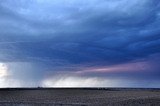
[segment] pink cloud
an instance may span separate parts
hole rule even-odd
[[[77,74],[92,73],[105,73],[120,72],[129,72],[140,71],[144,71],[150,68],[151,67],[148,62],[134,62],[132,63],[128,63],[116,65],[103,67],[93,67],[85,68],[79,71],[74,72]]]

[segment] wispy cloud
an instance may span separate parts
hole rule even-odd
[[[54,76],[50,78],[44,79],[41,84],[42,87],[147,87],[145,88],[150,87],[160,87],[160,83],[159,85],[158,80],[137,80],[129,79],[117,78],[97,77],[86,77],[71,75],[56,75],[58,76]],[[151,82],[153,83],[150,83]]]
[[[66,75],[60,75],[57,77],[49,78],[42,81],[42,86],[45,87],[112,87],[117,86],[118,82],[110,80],[109,78],[107,81],[107,79],[95,77],[82,77],[78,76]]]

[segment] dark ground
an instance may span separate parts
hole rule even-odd
[[[73,88],[68,89],[62,88],[64,89],[54,88],[24,88],[19,89],[15,88],[17,89],[0,89],[0,106],[160,106],[160,89],[134,89],[114,88],[80,88]]]

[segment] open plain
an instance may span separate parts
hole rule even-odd
[[[0,106],[160,106],[160,89],[136,89],[116,88],[6,88],[4,89],[0,89]]]

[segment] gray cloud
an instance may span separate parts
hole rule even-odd
[[[159,54],[160,46],[160,37],[159,24],[160,14],[159,7],[160,9],[160,4],[158,0],[140,0],[142,1],[136,0],[132,1],[126,0],[86,0],[88,1],[74,0],[67,1],[65,0],[60,1],[52,0],[19,0],[2,0],[0,4],[0,61],[5,63],[16,62],[24,63],[26,62],[31,64],[36,67],[43,65],[43,67],[49,67],[45,70],[51,70],[57,72],[57,70],[62,71],[76,71],[82,68],[87,67],[97,66],[101,67],[106,66],[111,66],[128,63],[145,59],[155,54]],[[39,74],[45,74],[46,71],[34,72]],[[159,73],[159,67],[152,72]],[[35,69],[29,69],[31,73],[34,70],[39,70],[39,68]],[[155,57],[159,58],[159,55],[155,55]],[[154,60],[158,63],[159,63],[159,60]],[[126,72],[127,76],[129,74]],[[153,59],[149,59],[150,61]],[[138,76],[136,72],[136,76]]]

